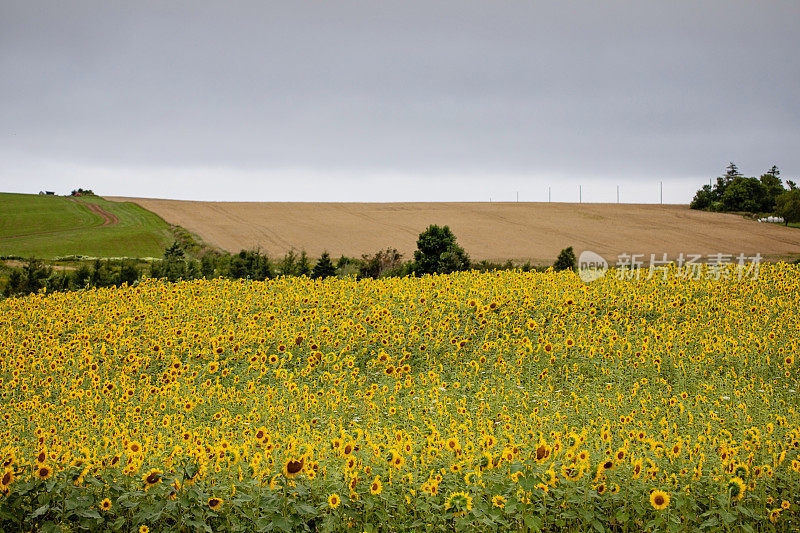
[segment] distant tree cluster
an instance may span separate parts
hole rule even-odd
[[[70,195],[73,196],[90,196],[95,194],[91,189],[87,189],[80,188],[73,190],[72,190]]]
[[[297,254],[293,249],[276,262],[258,250],[243,250],[236,254],[220,253],[206,248],[200,258],[187,253],[187,246],[194,251],[195,247],[191,240],[179,239],[165,249],[162,259],[147,263],[135,260],[96,260],[91,263],[83,262],[73,270],[55,270],[36,259],[30,259],[25,266],[12,270],[3,292],[5,297],[35,293],[44,289],[49,292],[135,284],[143,275],[171,281],[221,278],[263,281],[281,276],[307,276],[313,279],[322,279],[334,276],[354,276],[360,279],[458,272],[472,269],[480,271],[507,270],[519,268],[525,271],[545,269],[527,264],[519,266],[510,261],[501,264],[484,261],[473,264],[448,226],[431,225],[419,235],[413,260],[404,261],[403,254],[391,247],[357,259],[342,256],[335,263],[326,250],[315,263],[311,261],[304,250]],[[557,270],[575,269],[575,255],[571,247],[562,251],[553,267]]]
[[[34,258],[29,260],[20,268],[12,269],[2,293],[4,297],[19,296],[38,292],[43,289],[49,292],[54,291],[65,291],[96,287],[119,286],[126,283],[130,285],[137,281],[141,276],[143,271],[138,260],[96,260],[91,263],[82,262],[76,268],[56,270],[46,265],[40,260]]]
[[[730,162],[724,175],[717,178],[714,185],[704,185],[695,195],[689,207],[695,209],[722,212],[742,212],[762,214],[773,213],[784,217],[787,223],[797,220],[799,214],[792,208],[799,193],[795,182],[787,179],[786,183],[788,188],[784,187],[778,167],[773,166],[759,178],[743,176],[734,162]]]

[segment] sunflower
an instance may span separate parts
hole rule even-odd
[[[770,513],[769,518],[770,522],[774,523],[778,523],[777,522],[780,517],[781,509],[779,508],[774,508]]]
[[[372,495],[377,495],[381,493],[382,491],[382,484],[379,476],[376,476],[370,487],[370,491]]]
[[[138,530],[138,533],[149,533],[149,527],[145,525],[141,525]]]
[[[35,474],[38,479],[43,480],[50,478],[53,472],[49,466],[45,465],[42,465],[36,468]]]
[[[740,477],[733,477],[728,484],[728,490],[733,500],[739,500],[743,497],[745,489],[745,485],[743,481]]]
[[[297,475],[301,473],[304,467],[304,458],[300,458],[299,460],[288,460],[284,466],[283,473],[287,479],[292,479]]]
[[[220,498],[213,497],[208,500],[208,504],[209,508],[215,511],[219,510],[222,506],[224,502],[224,500]]]
[[[536,454],[535,458],[538,463],[541,463],[548,459],[551,450],[550,449],[546,442],[543,441],[539,443],[536,449]]]
[[[561,470],[562,476],[566,479],[570,481],[576,481],[582,477],[584,472],[578,465],[571,464],[573,465],[562,465]]]
[[[129,454],[134,455],[139,455],[143,450],[143,448],[141,444],[137,441],[132,441],[128,443],[127,449]]]
[[[492,501],[493,506],[502,509],[504,509],[507,499],[504,497],[500,495],[497,495],[493,496]]]
[[[642,470],[643,466],[643,462],[641,460],[637,460],[634,464],[633,468],[632,477],[633,479],[637,479],[640,477]]]
[[[146,473],[142,478],[145,485],[145,490],[146,490],[157,484],[161,481],[163,472],[157,469],[153,468]]]
[[[658,490],[653,490],[650,495],[649,500],[653,508],[657,510],[661,510],[665,509],[669,506],[670,502],[670,495],[664,491]]]
[[[13,469],[7,468],[4,473],[0,481],[0,487],[8,487],[13,482],[15,478]]]
[[[106,498],[100,502],[99,506],[102,511],[107,511],[111,509],[112,505],[110,499]]]
[[[453,492],[446,501],[445,510],[454,512],[463,516],[472,509],[472,497],[464,492]]]
[[[341,504],[341,500],[338,494],[333,493],[328,496],[327,502],[328,500],[328,504],[331,509],[335,509]]]

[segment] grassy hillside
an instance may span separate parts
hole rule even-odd
[[[173,237],[170,228],[160,217],[131,202],[109,202],[99,197],[83,197],[77,198],[5,193],[0,193],[0,256],[38,257],[47,259],[73,255],[96,257],[156,257],[161,255],[165,246],[172,242]]]

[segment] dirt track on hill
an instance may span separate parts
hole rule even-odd
[[[118,217],[115,215],[106,211],[97,205],[95,204],[83,202],[75,199],[70,199],[75,202],[83,205],[89,208],[89,210],[101,216],[105,220],[99,225],[93,227],[102,227],[117,224],[119,221]]]
[[[655,253],[659,259],[665,252],[671,260],[681,254],[759,254],[772,259],[800,256],[800,230],[746,220],[737,215],[694,211],[680,205],[535,203],[293,203],[205,202],[134,198],[105,198],[114,201],[132,201],[160,216],[169,223],[182,226],[211,244],[232,252],[256,247],[274,257],[281,256],[290,249],[305,250],[314,258],[326,250],[334,257],[341,255],[358,256],[390,247],[396,248],[408,258],[412,257],[418,235],[430,224],[449,225],[472,259],[531,261],[540,264],[551,264],[562,248],[573,246],[577,252],[592,250],[614,263],[620,254],[644,253],[646,262]]]
[[[91,211],[99,215],[103,218],[103,222],[100,223],[93,226],[80,226],[72,228],[42,232],[15,235],[0,237],[0,239],[11,239],[46,235],[50,235],[84,229],[90,229],[118,224],[119,220],[117,216],[104,210],[95,204],[85,202],[72,198],[69,200],[87,207]]]

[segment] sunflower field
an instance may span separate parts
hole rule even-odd
[[[587,284],[570,271],[476,273],[374,280],[285,278],[265,282],[209,280],[172,283],[148,279],[134,286],[37,295],[0,301],[0,530],[11,531],[562,531],[797,531],[800,523],[800,427],[797,360],[800,335],[800,266],[762,265],[756,281],[728,275],[686,279],[673,272],[650,279],[617,279],[613,274]]]

